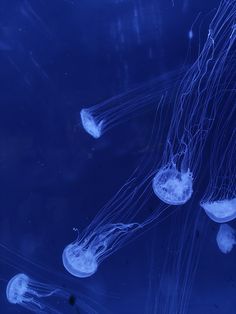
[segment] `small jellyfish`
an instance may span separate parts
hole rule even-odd
[[[153,190],[157,197],[164,202],[171,205],[178,205],[185,204],[191,197],[193,191],[192,184],[193,179],[192,174],[189,170],[186,172],[182,172],[178,171],[175,167],[160,169],[155,176],[152,183]]]
[[[102,133],[103,120],[102,120],[98,122],[96,118],[94,117],[93,116],[92,112],[88,109],[83,109],[80,111],[81,121],[83,126],[86,132],[96,139],[100,137]]]
[[[80,300],[78,301],[74,294],[54,285],[46,284],[35,280],[30,277],[24,273],[18,273],[10,279],[7,285],[6,290],[6,296],[8,301],[12,304],[17,304],[34,313],[48,313],[57,314],[68,313],[72,307],[76,310],[82,309],[85,313],[93,314],[97,313],[92,306],[88,305],[85,301],[81,300],[83,294],[80,294]]]
[[[83,278],[92,276],[96,272],[99,265],[107,256],[111,254],[118,249],[120,244],[122,240],[122,236],[127,235],[127,233],[130,233],[139,228],[139,225],[135,223],[133,224],[124,224],[120,223],[118,224],[113,224],[107,225],[100,227],[84,237],[79,238],[72,243],[68,244],[65,248],[63,252],[62,257],[63,264],[66,270],[71,274],[76,277]]]
[[[223,133],[225,128],[229,126],[228,116],[223,114],[225,111],[235,107],[235,71],[231,70],[235,68],[235,61],[232,57],[234,53],[236,33],[231,31],[235,23],[235,1],[221,1],[217,11],[209,26],[208,36],[196,60],[188,70],[181,81],[176,94],[173,100],[172,108],[172,114],[168,122],[169,127],[165,148],[164,146],[162,164],[165,167],[159,171],[154,181],[154,190],[159,198],[170,204],[182,204],[191,197],[192,189],[192,173],[194,176],[195,181],[201,173],[201,166],[204,158],[204,150],[208,140],[208,135],[216,129]],[[178,176],[171,173],[167,167],[173,160],[176,165],[181,165],[184,160],[184,171]],[[217,144],[219,144],[218,137],[214,137]],[[175,189],[177,191],[176,196],[172,193]],[[189,35],[190,40],[193,34],[191,31]],[[166,179],[169,175],[171,180]],[[178,181],[182,183],[179,186]],[[181,200],[181,193],[183,197]]]
[[[209,202],[205,202],[200,204],[201,206],[205,211],[209,218],[218,223],[223,223],[228,222],[236,218],[236,198],[232,198],[234,199],[228,199],[220,200]]]
[[[193,37],[193,32],[191,28],[188,33],[188,38],[191,40]]]
[[[236,147],[236,131],[235,127],[236,111],[236,107],[229,106],[229,111],[225,109],[221,114],[219,119],[226,114],[227,118],[227,128],[222,123],[213,136],[217,139],[211,148],[212,156],[209,168],[210,170],[209,180],[203,196],[200,205],[205,211],[209,218],[218,223],[226,223],[236,218],[236,165],[235,161]]]
[[[80,109],[80,118],[82,126],[87,133],[95,139],[99,138],[110,129],[117,125],[126,121],[129,116],[136,112],[145,108],[148,110],[155,108],[156,104],[166,91],[173,87],[174,82],[178,81],[183,70],[178,69],[168,73],[166,73],[148,82],[141,84],[137,87],[112,97],[102,102],[92,106]]]
[[[15,304],[23,302],[24,297],[26,294],[28,287],[29,277],[24,274],[17,274],[10,280],[7,286],[6,291],[7,298],[9,302]]]
[[[41,283],[31,279],[30,277],[23,273],[20,273],[11,278],[7,285],[6,292],[6,296],[9,302],[13,304],[18,304],[22,306],[27,309],[37,313],[41,312],[44,313],[60,313],[60,312],[52,308],[45,302],[45,298],[59,293],[59,290],[54,288],[49,285]]]
[[[234,229],[230,226],[227,224],[221,224],[219,228],[216,239],[217,244],[221,252],[225,254],[230,253],[233,247],[236,243],[236,233]]]

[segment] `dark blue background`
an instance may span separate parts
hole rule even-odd
[[[196,58],[199,46],[207,36],[207,26],[220,1],[183,0],[179,1],[163,0],[67,0],[48,1],[38,0],[2,0],[0,4],[0,196],[1,203],[0,220],[0,241],[10,248],[12,254],[2,248],[0,313],[26,313],[25,309],[8,303],[5,296],[6,281],[18,271],[26,272],[36,279],[58,285],[75,292],[89,304],[95,303],[98,313],[131,314],[160,313],[153,305],[160,290],[158,283],[161,276],[161,267],[169,251],[165,242],[174,226],[171,217],[143,236],[122,249],[105,261],[93,277],[85,279],[75,279],[66,274],[61,262],[61,254],[65,245],[74,240],[76,236],[73,227],[84,228],[95,214],[113,195],[125,181],[143,156],[153,120],[152,115],[146,114],[113,129],[98,140],[93,140],[82,129],[77,119],[79,110],[83,107],[91,105],[165,72],[172,70],[185,63],[187,58],[189,63]],[[215,237],[218,226],[209,221],[205,238],[200,236],[202,250],[189,307],[186,313],[193,314],[234,314],[236,305],[235,266],[235,252],[225,256],[219,252],[215,242]],[[193,218],[200,210],[197,199],[184,207],[182,215],[176,214],[175,219],[180,226],[184,219],[183,213],[193,212]],[[188,32],[200,12],[200,16],[193,28],[194,39],[189,40]],[[63,313],[78,313],[64,302]],[[29,260],[45,266],[43,270]],[[23,260],[16,252],[20,253],[30,261]],[[207,219],[202,212],[201,218],[205,223]]]

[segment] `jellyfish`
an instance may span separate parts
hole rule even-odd
[[[34,313],[50,313],[61,314],[69,311],[70,307],[72,306],[78,310],[82,308],[86,313],[97,313],[93,308],[89,306],[84,302],[80,300],[78,301],[74,295],[65,290],[54,285],[49,284],[41,282],[31,278],[31,277],[24,273],[17,273],[8,281],[6,289],[6,296],[8,301],[12,304],[21,306],[26,309]],[[62,305],[58,300],[58,298],[68,305],[67,307]]]
[[[216,238],[216,241],[219,248],[221,252],[225,254],[230,253],[233,248],[234,245],[236,245],[236,233],[235,231],[232,227],[227,224],[221,224],[218,231]]]
[[[155,106],[161,97],[168,89],[172,88],[174,83],[179,79],[181,70],[177,69],[177,70],[164,74],[146,83],[144,83],[137,87],[112,97],[102,102],[92,106],[80,109],[80,118],[82,126],[87,133],[95,139],[99,138],[110,129],[119,124],[127,120],[133,113],[142,112],[145,107],[148,111]]]
[[[89,109],[82,109],[80,112],[81,121],[83,126],[87,133],[91,135],[92,137],[96,139],[100,137],[102,133],[102,127],[104,122],[103,119],[97,123],[93,115]]]
[[[33,312],[52,313],[62,313],[59,311],[55,310],[48,305],[45,301],[45,299],[53,295],[59,294],[59,290],[54,288],[49,285],[38,282],[32,279],[24,273],[19,273],[9,280],[6,289],[6,296],[8,301],[13,304],[17,304],[22,306],[27,309]]]
[[[201,203],[201,205],[210,219],[218,223],[223,223],[228,222],[236,218],[236,198],[232,198],[234,199],[226,199],[209,202],[208,202]]]
[[[226,106],[222,111],[218,119],[215,130],[212,133],[212,138],[218,139],[210,145],[211,155],[209,167],[206,180],[207,182],[204,193],[200,202],[200,205],[210,219],[218,223],[225,223],[235,219],[236,217],[236,165],[235,161],[236,149],[236,135],[235,122],[236,118],[235,93],[231,91],[227,98],[229,107]]]
[[[89,277],[94,274],[97,270],[98,266],[109,254],[113,250],[118,249],[121,244],[122,239],[122,235],[136,229],[140,227],[138,224],[124,224],[120,223],[118,224],[114,224],[102,226],[100,229],[93,233],[92,233],[85,237],[78,237],[78,239],[72,243],[66,246],[63,252],[62,256],[63,264],[66,270],[71,274],[76,277],[82,278]]]
[[[233,58],[234,46],[236,36],[235,27],[235,15],[236,5],[235,1],[222,1],[219,6],[215,15],[209,26],[208,34],[207,38],[197,59],[187,71],[180,83],[173,104],[173,112],[169,121],[169,128],[161,162],[161,166],[157,169],[156,174],[153,180],[153,191],[162,201],[168,204],[177,205],[186,203],[190,198],[194,190],[193,182],[201,175],[201,168],[208,137],[222,119],[222,112],[236,107],[233,101],[235,98],[235,58]],[[217,143],[217,137],[214,137]]]
[[[192,39],[194,35],[193,36],[193,31],[191,28],[188,33],[188,37],[191,41]]]

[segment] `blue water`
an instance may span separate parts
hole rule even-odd
[[[1,202],[0,221],[0,242],[6,246],[0,249],[0,313],[31,313],[26,308],[8,302],[5,293],[7,281],[17,273],[24,272],[36,280],[62,287],[78,299],[78,306],[71,305],[68,298],[49,298],[47,302],[61,313],[86,313],[84,303],[89,305],[100,314],[232,314],[236,313],[236,292],[235,251],[228,255],[220,253],[215,241],[218,225],[208,218],[198,204],[203,186],[198,186],[196,196],[188,203],[105,260],[94,275],[88,278],[76,278],[67,273],[62,264],[61,257],[64,246],[76,239],[77,233],[73,228],[84,229],[103,205],[118,191],[147,152],[147,144],[150,138],[155,112],[146,111],[113,128],[98,140],[94,140],[82,129],[78,116],[80,109],[89,106],[170,71],[192,63],[198,55],[199,47],[207,37],[209,24],[220,1],[184,0],[102,0],[12,1],[1,0],[0,7],[0,197]],[[183,298],[189,293],[185,310],[179,311],[173,288],[181,275],[191,278],[183,294]],[[197,260],[194,271],[184,260],[179,262],[184,271],[175,265],[182,249],[188,257],[194,249],[192,263]],[[190,227],[183,238],[183,231],[186,224]],[[154,204],[150,203],[147,209],[152,212]],[[194,230],[197,218],[199,223]]]

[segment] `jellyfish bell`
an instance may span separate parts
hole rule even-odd
[[[226,199],[209,202],[203,202],[199,205],[203,208],[210,219],[218,223],[223,223],[228,222],[236,218],[236,198],[232,198],[234,199]]]
[[[96,122],[95,119],[92,114],[88,109],[82,109],[80,112],[81,121],[83,126],[84,130],[94,138],[96,139],[100,137],[102,134],[102,129],[104,121],[102,119],[100,122]]]
[[[72,244],[67,245],[64,250],[62,256],[63,264],[67,271],[75,277],[84,278],[88,277],[92,275],[97,271],[98,265],[96,258],[92,251],[88,249],[83,249],[82,246],[78,245],[78,243],[70,243]]]
[[[29,277],[26,275],[22,273],[20,273],[16,275],[8,282],[6,290],[6,295],[9,302],[13,304],[22,303],[24,299],[24,295],[26,294],[28,287],[29,281]]]
[[[192,184],[193,179],[192,174],[188,168],[188,172],[181,172],[176,169],[176,167],[162,168],[158,171],[153,179],[152,186],[153,190],[155,194],[159,199],[165,203],[172,205],[178,205],[185,204],[191,197],[193,191]]]
[[[221,224],[219,228],[216,239],[217,244],[221,252],[225,254],[229,253],[232,249],[235,244],[236,244],[236,240],[235,231],[232,227],[227,224]]]

